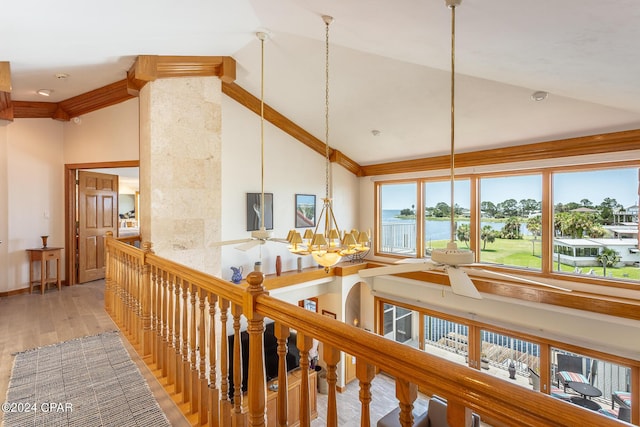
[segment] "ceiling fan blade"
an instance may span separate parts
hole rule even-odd
[[[452,292],[458,295],[464,296],[477,299],[482,299],[482,297],[473,283],[471,279],[464,270],[451,266],[446,266],[445,270],[449,276]]]
[[[395,261],[395,264],[414,264],[429,263],[431,264],[435,267],[433,268],[438,267],[442,265],[435,262],[430,258],[404,258],[399,260]]]
[[[247,251],[253,248],[254,247],[264,243],[264,241],[255,239],[250,239],[250,240],[235,247],[235,249],[237,249],[243,251]]]
[[[267,240],[271,241],[281,243],[289,244],[289,241],[287,239],[283,238],[270,238]]]
[[[438,265],[429,261],[429,262],[398,264],[382,267],[378,267],[367,269],[363,269],[359,271],[359,275],[364,278],[369,277],[402,273],[415,272],[430,270],[438,268]]]
[[[491,277],[500,278],[504,278],[515,281],[525,283],[551,288],[568,292],[571,292],[571,289],[566,288],[539,281],[528,279],[513,275],[483,269],[479,269],[483,274]]]
[[[240,239],[224,241],[216,242],[212,243],[213,246],[222,246],[235,244],[248,242],[252,240],[251,238],[246,238],[244,239]]]

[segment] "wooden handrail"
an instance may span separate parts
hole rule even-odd
[[[193,425],[264,425],[266,410],[266,380],[263,355],[263,317],[273,318],[280,347],[290,328],[297,331],[301,361],[300,425],[309,425],[311,412],[308,352],[313,338],[323,343],[329,389],[327,425],[337,425],[336,384],[335,370],[340,350],[356,357],[356,373],[361,385],[362,425],[369,425],[370,386],[375,366],[396,378],[396,395],[400,396],[403,425],[410,425],[410,410],[417,387],[446,398],[449,403],[448,417],[450,425],[457,426],[473,411],[485,418],[505,425],[558,426],[588,425],[619,426],[617,421],[541,393],[523,388],[476,370],[449,361],[269,296],[263,288],[264,274],[256,272],[249,274],[249,286],[239,286],[154,255],[148,242],[138,249],[108,237],[106,241],[107,267],[105,307],[126,336],[158,375],[164,377],[175,400],[185,403],[187,415]],[[228,308],[233,316],[235,333],[234,346],[239,354],[239,317],[241,312],[248,319],[249,347],[249,381],[246,396],[240,392],[239,360],[227,360],[226,336],[223,332],[219,359],[215,357],[217,336],[214,325],[218,309],[222,332],[227,330]],[[229,400],[227,367],[234,363],[234,403]],[[287,415],[284,392],[279,392],[278,414],[280,418]],[[278,419],[278,425],[287,425],[287,420]],[[148,354],[140,350],[147,345]],[[246,398],[249,405],[239,403]]]

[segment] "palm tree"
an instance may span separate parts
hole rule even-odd
[[[487,242],[490,243],[494,243],[498,233],[489,225],[486,225],[482,227],[481,234],[481,238],[483,242],[483,246],[482,250],[485,250]]]
[[[621,258],[617,251],[610,248],[604,248],[597,258],[598,262],[600,262],[603,266],[603,276],[606,277],[606,268],[615,266],[619,262]]]

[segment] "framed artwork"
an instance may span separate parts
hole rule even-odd
[[[330,317],[334,319],[338,319],[337,318],[336,314],[329,311],[323,309],[322,311],[322,315]]]
[[[300,194],[295,194],[295,228],[315,227],[316,223],[316,195]]]
[[[247,219],[247,231],[259,230],[261,225],[261,193],[247,193],[246,217]],[[264,193],[265,198],[264,205],[264,225],[267,230],[273,229],[273,193]]]

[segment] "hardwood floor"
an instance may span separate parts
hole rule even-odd
[[[35,293],[0,298],[0,398],[4,403],[13,364],[14,353],[89,335],[118,329],[104,309],[104,281],[100,280],[70,287],[63,286],[61,292],[52,287],[41,296],[39,289]],[[190,425],[165,391],[125,339],[122,340],[146,380],[160,406],[173,426],[186,426]]]
[[[104,309],[104,281],[100,280],[71,287],[63,286],[61,291],[51,288],[41,295],[39,291],[34,293],[0,298],[0,399],[4,402],[13,363],[14,353],[34,348],[107,331],[118,329]],[[125,339],[124,343],[141,372],[146,379],[154,395],[173,426],[190,426],[187,421],[168,395]],[[373,400],[370,405],[372,425],[376,424],[377,420],[396,407],[395,389],[394,380],[384,375],[377,375],[372,384]],[[347,385],[343,393],[338,393],[339,426],[360,426],[359,384],[356,380]],[[324,426],[327,403],[327,395],[318,394],[318,418],[312,421],[312,426]],[[421,395],[415,404],[417,412],[426,411],[427,399]]]

